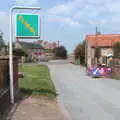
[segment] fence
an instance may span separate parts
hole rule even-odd
[[[10,86],[9,82],[10,84],[9,71],[9,61],[8,57],[0,57],[0,115],[3,115],[7,108],[9,107],[10,103]],[[14,70],[13,74],[14,72],[14,93],[15,97],[17,95],[18,87],[18,62],[17,58],[14,58],[14,64],[13,66]]]

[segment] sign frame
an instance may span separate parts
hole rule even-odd
[[[41,35],[40,32],[41,31],[40,28],[40,15],[39,14],[35,14],[25,13],[16,13],[15,16],[15,36],[16,38],[27,39],[39,39]],[[36,36],[17,36],[17,15],[37,15],[38,17],[38,35]]]
[[[14,92],[14,86],[13,71],[13,40],[15,36],[15,35],[12,33],[16,31],[13,31],[13,25],[14,27],[13,20],[13,15],[15,14],[13,14],[15,10],[39,10],[40,12],[41,8],[39,7],[35,7],[21,6],[12,6],[9,10],[9,25],[10,23],[9,32],[9,70],[10,84],[10,103],[13,104],[14,104],[15,100],[14,97],[15,99]]]

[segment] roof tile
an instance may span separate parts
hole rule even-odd
[[[120,42],[120,34],[106,34],[102,35],[88,35],[87,34],[86,39],[88,43],[89,44],[90,44],[95,47],[95,46],[99,46],[102,47],[106,46],[110,47],[113,46],[114,43],[119,42]]]

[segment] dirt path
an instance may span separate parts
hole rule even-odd
[[[9,114],[9,118],[8,116],[7,120],[68,120],[63,114],[60,110],[58,103],[57,104],[56,100],[50,100],[44,97],[29,97],[23,100],[18,104],[15,104],[10,113]]]

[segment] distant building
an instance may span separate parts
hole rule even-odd
[[[57,42],[50,42],[43,40],[38,40],[38,42],[37,43],[44,47],[45,51],[45,53],[48,59],[53,59],[54,55],[52,51],[53,49],[59,46]]]
[[[28,56],[27,59],[34,61],[35,60],[39,60],[41,56],[45,56],[45,54],[43,46],[40,45],[40,44],[29,42],[25,42],[17,40],[16,41],[15,48],[21,48],[27,51],[28,52]]]
[[[38,43],[42,45],[45,49],[53,49],[57,47],[58,47],[58,43],[54,42],[50,42],[42,40],[39,40]]]
[[[103,64],[101,63],[109,64],[109,63],[111,59],[109,56],[113,56],[114,55],[112,47],[113,47],[113,46],[116,42],[120,42],[120,34],[106,34],[102,35],[103,34],[99,35],[88,35],[85,37],[86,45],[86,57],[85,55],[87,65],[93,65],[97,64],[97,62],[95,56],[95,48],[98,47],[99,47],[101,55],[99,61],[99,63]]]

